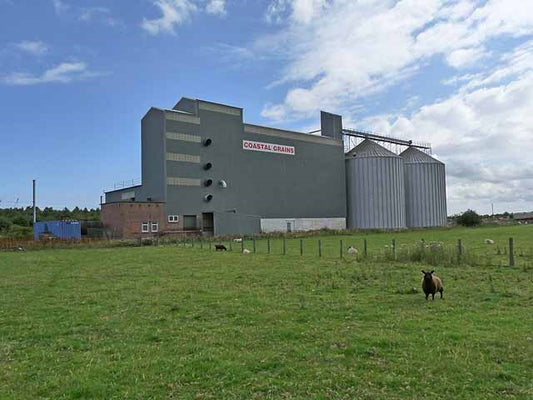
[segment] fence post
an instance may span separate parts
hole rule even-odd
[[[514,253],[514,241],[512,237],[510,238],[509,239],[509,264],[511,267],[515,266]]]
[[[270,238],[268,238],[267,241],[267,251],[269,255],[271,251],[271,249]]]
[[[256,251],[256,240],[254,236],[253,241],[253,252],[255,255]]]
[[[458,255],[458,264],[459,262],[460,264],[463,251],[462,244],[462,240],[460,239],[458,239],[457,247]]]
[[[195,239],[193,236],[192,241],[192,248],[196,247],[195,246]]]
[[[300,239],[300,254],[302,257],[303,253],[303,239]]]
[[[344,241],[340,240],[340,258],[344,257],[343,256],[343,242]]]
[[[287,239],[283,238],[283,255],[286,255],[286,240]]]
[[[364,256],[366,259],[367,255],[367,240],[365,237],[364,242]]]
[[[393,258],[396,259],[396,240],[394,239],[392,239],[392,246]]]
[[[244,251],[244,235],[241,239],[241,253],[245,252]]]
[[[318,243],[318,252],[320,258],[322,255],[322,250],[321,241],[319,238]]]

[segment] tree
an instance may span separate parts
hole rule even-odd
[[[469,209],[462,214],[457,218],[457,223],[461,225],[469,227],[476,226],[480,225],[482,221],[482,217],[474,211]]]
[[[0,231],[5,231],[9,230],[12,224],[10,220],[4,217],[0,217]]]

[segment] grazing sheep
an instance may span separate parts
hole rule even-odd
[[[250,250],[245,248],[246,249],[243,249],[242,253],[245,254],[249,254],[250,252]]]
[[[232,240],[237,243],[241,243],[243,239],[241,238],[236,238]]]
[[[227,251],[227,249],[225,245],[221,244],[215,244],[215,250],[218,251]]]
[[[490,239],[486,239],[484,240],[485,244],[493,245],[494,244],[494,240]]]
[[[441,279],[437,276],[433,276],[434,270],[430,272],[426,272],[424,270],[420,271],[424,274],[424,278],[422,280],[422,287],[426,297],[426,301],[431,293],[433,301],[436,292],[440,292],[441,298],[442,300],[443,296],[443,287]]]
[[[358,251],[355,247],[351,246],[347,249],[347,253],[350,254],[357,254],[358,252]]]
[[[442,242],[430,242],[430,243],[429,247],[432,252],[436,252],[442,250],[444,245]]]

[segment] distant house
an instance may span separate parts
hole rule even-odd
[[[533,212],[525,212],[521,213],[514,213],[514,220],[522,224],[533,224]]]

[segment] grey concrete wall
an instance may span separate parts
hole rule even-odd
[[[141,185],[136,186],[105,192],[105,203],[111,203],[123,201],[128,201],[130,198],[129,194],[127,197],[129,198],[123,198],[123,197],[133,191],[135,200],[140,199],[143,197],[142,191],[143,189]]]
[[[239,214],[260,216],[266,218],[305,218],[346,217],[346,207],[344,157],[342,142],[331,139],[270,129],[262,129],[249,125],[243,125],[241,109],[212,103],[198,101],[199,125],[167,122],[167,130],[185,131],[195,135],[199,134],[203,140],[207,138],[212,139],[212,144],[206,148],[200,143],[166,140],[166,151],[200,156],[200,164],[175,161],[166,161],[167,176],[194,178],[201,180],[212,179],[214,184],[208,188],[204,186],[167,186],[167,211],[179,214],[234,210]],[[295,146],[296,156],[243,150],[243,139],[255,141]],[[212,169],[206,172],[202,166],[208,162],[212,163]],[[202,201],[206,194],[214,195],[211,202]],[[217,185],[220,180],[227,182],[227,189]]]
[[[142,148],[141,152],[142,162],[142,173],[143,197],[136,200],[145,201],[149,198],[153,201],[165,201],[166,197],[165,194],[166,186],[165,177],[166,175],[164,159],[160,156],[165,153],[165,142],[164,138],[165,124],[164,111],[153,108],[143,117],[141,124],[141,134]]]
[[[234,234],[247,235],[259,233],[261,228],[260,218],[256,216],[246,215],[229,212],[214,212],[214,235],[218,236]]]

